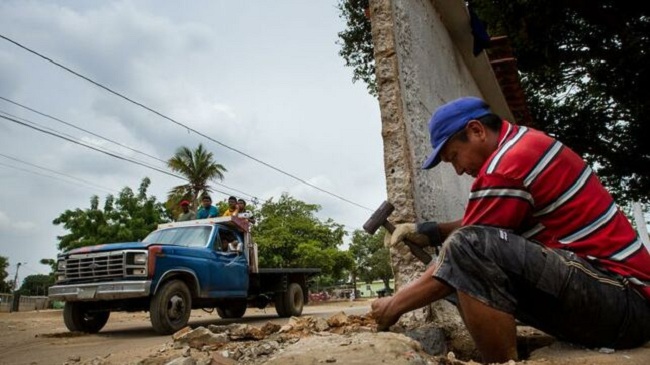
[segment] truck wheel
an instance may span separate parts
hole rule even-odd
[[[72,332],[98,333],[104,326],[107,322],[110,315],[110,311],[89,311],[90,307],[88,304],[81,302],[66,302],[63,313],[65,326]]]
[[[247,309],[247,301],[233,301],[216,308],[219,316],[224,319],[235,318],[241,318],[245,313]]]
[[[276,294],[274,299],[274,303],[275,307],[277,313],[280,318],[286,318],[291,316],[286,312],[285,305],[285,292],[284,292]]]
[[[302,313],[304,303],[304,299],[302,287],[296,283],[291,283],[284,294],[284,317],[296,316],[300,316]]]
[[[187,325],[190,315],[192,306],[191,301],[192,300],[190,292],[186,284],[179,280],[172,280],[163,284],[153,297],[150,306],[150,319],[154,330],[161,335],[165,335],[174,333]]]

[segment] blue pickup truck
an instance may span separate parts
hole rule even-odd
[[[221,318],[241,318],[248,307],[263,308],[273,302],[279,317],[299,316],[308,300],[308,278],[321,272],[318,268],[288,269],[258,268],[257,247],[251,238],[248,220],[236,217],[221,217],[192,221],[161,224],[141,242],[115,243],[75,249],[58,255],[56,282],[49,290],[49,299],[65,301],[63,316],[66,327],[71,331],[95,333],[101,330],[107,322],[111,311],[149,311],[152,325],[155,331],[161,334],[171,334],[187,325],[192,309],[215,309]]]

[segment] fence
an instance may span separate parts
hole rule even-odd
[[[49,308],[50,304],[48,297],[44,296],[20,296],[19,298],[18,311],[26,311],[41,310]],[[15,297],[11,294],[0,294],[0,312],[10,312]]]

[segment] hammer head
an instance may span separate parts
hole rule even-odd
[[[390,202],[384,201],[380,206],[363,225],[363,229],[368,233],[372,235],[386,222],[388,217],[391,215],[395,208]]]

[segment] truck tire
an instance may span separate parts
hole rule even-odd
[[[304,296],[302,288],[298,283],[291,283],[288,287],[286,292],[282,293],[282,300],[278,301],[281,302],[284,308],[280,311],[278,311],[279,316],[282,317],[301,316],[304,304]],[[278,302],[276,302],[276,311],[278,308]]]
[[[154,330],[161,335],[166,335],[174,333],[187,325],[191,313],[192,305],[192,300],[190,292],[186,284],[180,280],[172,280],[163,284],[153,297],[150,306],[150,319]]]
[[[66,327],[72,332],[98,333],[104,326],[107,322],[110,315],[110,311],[90,311],[90,305],[83,302],[66,302],[64,306],[63,316]]]
[[[247,309],[247,303],[244,299],[244,301],[235,301],[229,302],[223,305],[216,308],[219,316],[224,319],[237,318],[241,318],[245,313]]]
[[[285,292],[283,292],[275,295],[274,302],[275,308],[277,313],[280,318],[286,318],[291,316],[286,312],[285,305]]]

